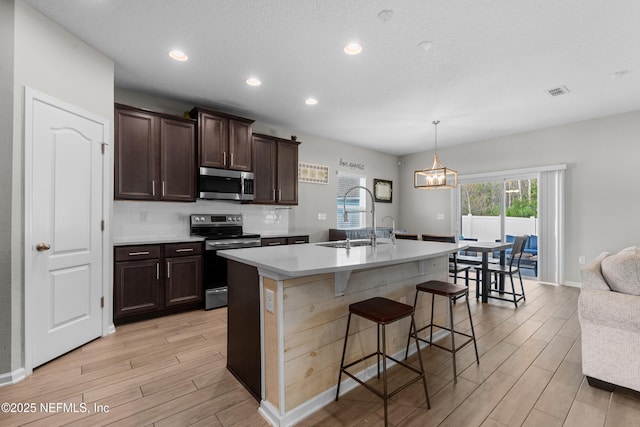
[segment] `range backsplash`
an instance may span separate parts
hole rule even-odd
[[[265,234],[288,233],[290,208],[284,207],[251,205],[234,202],[198,200],[193,203],[114,201],[112,231],[114,240],[144,238],[189,236],[189,218],[191,214],[236,213],[243,213],[244,223],[243,232]]]

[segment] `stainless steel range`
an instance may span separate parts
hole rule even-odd
[[[207,310],[227,305],[227,295],[228,291],[227,278],[227,260],[217,255],[217,250],[253,247],[261,246],[260,234],[243,234],[243,219],[241,214],[198,214],[190,216],[190,234],[194,236],[201,236],[205,238],[205,252],[203,266],[203,281],[205,308]]]

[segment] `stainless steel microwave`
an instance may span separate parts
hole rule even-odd
[[[249,172],[200,167],[199,171],[198,186],[200,199],[213,199],[247,201],[254,200],[254,174]]]

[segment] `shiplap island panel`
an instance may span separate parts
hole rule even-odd
[[[229,282],[229,287],[237,286],[236,291],[254,295],[250,287],[255,287],[255,295],[259,296],[261,350],[262,354],[260,412],[275,425],[291,425],[334,400],[349,304],[376,296],[381,296],[412,305],[416,284],[433,279],[448,280],[448,255],[467,246],[458,244],[400,240],[394,246],[387,240],[375,247],[365,246],[350,249],[325,247],[316,244],[240,249],[218,252],[230,260],[230,269],[253,268],[257,283],[252,284],[245,280],[238,283]],[[350,333],[354,335],[347,351],[347,360],[354,360],[375,350],[376,342],[375,324],[356,317],[352,321]],[[389,354],[404,352],[409,326],[409,320],[395,323],[387,329]],[[416,318],[418,327],[429,323],[430,303],[426,300],[417,307]],[[435,315],[445,322],[446,308],[445,299],[436,299]],[[375,360],[370,358],[368,365],[362,364],[363,376],[375,375]],[[229,299],[229,330],[235,318],[233,302]],[[356,383],[345,379],[341,391],[347,392]],[[229,365],[234,365],[233,355],[230,346]],[[336,282],[344,281],[343,285],[337,287]],[[230,336],[229,340],[244,338]]]

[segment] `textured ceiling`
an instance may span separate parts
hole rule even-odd
[[[640,0],[460,0],[452,1],[406,0],[24,0],[114,61],[116,87],[193,102],[311,134],[398,155],[433,149],[433,120],[438,120],[439,147],[469,142],[640,109]],[[363,52],[356,56],[344,55],[343,46],[355,39],[363,45]],[[187,62],[175,62],[166,55],[170,49],[181,49],[190,57]],[[570,93],[552,98],[546,91],[565,84]],[[264,83],[259,87],[249,87],[244,81],[254,75]],[[393,10],[392,18],[385,22],[377,18],[380,10]],[[306,106],[304,100],[311,95],[320,101],[316,106]],[[433,44],[428,51],[417,46],[424,40]],[[616,79],[614,72],[629,71]]]

